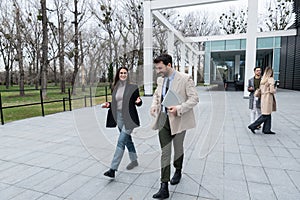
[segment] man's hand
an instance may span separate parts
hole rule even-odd
[[[166,109],[168,109],[168,113],[171,114],[175,115],[176,117],[177,113],[177,109],[176,106],[171,106]]]
[[[157,113],[157,108],[156,107],[152,107],[150,110],[150,114],[154,117],[156,117]]]

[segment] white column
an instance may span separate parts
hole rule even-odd
[[[217,68],[215,64],[215,62],[210,62],[212,63],[213,71],[213,81],[215,81],[217,77]]]
[[[211,42],[206,42],[205,45],[206,43],[205,50],[205,57],[204,62],[205,60],[204,67],[204,85],[210,85],[211,81],[210,80],[210,71],[211,55]]]
[[[144,35],[144,84],[145,96],[149,96],[153,95],[153,47],[152,42],[153,44],[152,33],[152,20],[151,5],[151,1],[144,1],[144,29],[143,27]]]
[[[193,60],[193,54],[192,50],[189,50],[189,64],[188,68],[189,66],[188,70],[188,74],[191,75],[192,75]]]
[[[174,39],[175,41],[174,37],[174,33],[172,31],[168,31],[168,41],[167,46],[168,54],[172,56],[173,59],[174,53]]]
[[[253,68],[255,67],[256,63],[256,49],[257,29],[257,20],[258,0],[248,0],[248,21],[247,32],[246,47],[245,70],[244,91],[244,97],[248,97],[249,93],[247,89],[248,79],[250,79],[253,74]]]
[[[193,55],[194,59],[193,57],[194,65],[194,81],[196,87],[197,84],[197,80],[198,66],[198,55],[194,54],[193,53],[194,57]]]
[[[186,51],[185,48],[185,44],[183,43],[181,43],[181,55],[180,68],[180,72],[186,73],[185,72],[185,55]]]
[[[241,75],[240,74],[240,55],[235,55],[235,74]]]

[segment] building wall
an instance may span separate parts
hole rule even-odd
[[[279,87],[282,88],[296,90],[300,90],[300,5],[299,1],[295,1],[294,8],[295,14],[296,12],[296,17],[295,28],[297,28],[297,35],[295,36],[286,37],[282,37],[281,41],[280,62],[280,72],[279,77],[280,83]]]

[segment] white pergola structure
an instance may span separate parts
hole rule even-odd
[[[253,69],[256,64],[256,43],[258,37],[287,36],[292,35],[296,35],[296,30],[280,31],[261,33],[257,32],[258,4],[258,0],[248,0],[248,12],[247,33],[245,34],[226,35],[214,36],[192,37],[187,38],[183,37],[181,33],[174,28],[168,21],[158,10],[165,9],[184,7],[199,5],[210,4],[233,1],[239,1],[237,0],[188,0],[190,1],[182,0],[144,0],[144,83],[145,95],[150,96],[153,94],[153,71],[153,57],[152,18],[153,16],[165,26],[169,30],[168,39],[168,52],[171,56],[174,51],[174,38],[176,37],[181,43],[181,56],[180,71],[184,71],[186,65],[185,61],[186,55],[186,51],[188,51],[189,63],[189,74],[192,74],[192,65],[194,65],[194,80],[196,85],[197,79],[197,59],[192,59],[193,57],[198,59],[199,55],[204,54],[204,52],[195,50],[190,43],[205,41],[211,41],[233,39],[246,39],[245,75],[244,88],[244,97],[248,97],[247,85],[247,81],[253,74]],[[204,78],[206,83],[210,85],[210,68],[206,68],[205,71]]]

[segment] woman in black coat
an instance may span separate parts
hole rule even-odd
[[[106,127],[115,127],[117,126],[120,132],[116,148],[110,169],[104,173],[104,175],[113,178],[115,177],[115,172],[118,168],[123,156],[125,149],[125,145],[129,152],[129,156],[131,161],[127,167],[128,170],[132,169],[138,165],[136,152],[134,144],[132,140],[131,134],[134,128],[140,126],[139,118],[136,107],[142,105],[142,101],[140,97],[139,92],[138,86],[134,84],[130,84],[128,80],[128,69],[125,67],[120,67],[117,71],[114,81],[113,87],[112,98],[112,102],[107,102],[102,105],[103,108],[109,108],[106,124]]]

